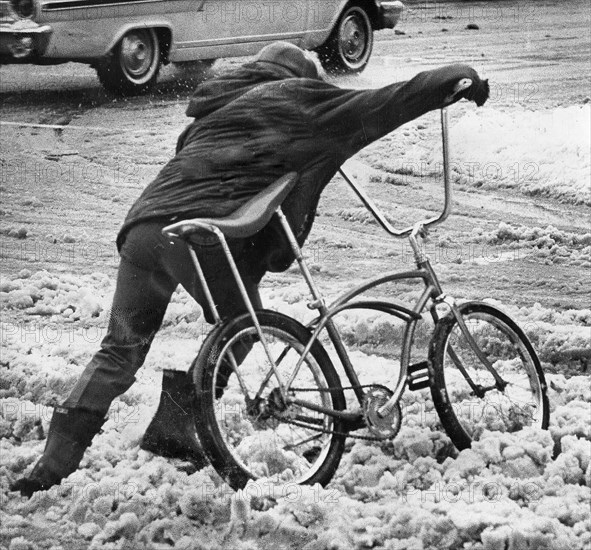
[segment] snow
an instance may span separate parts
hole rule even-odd
[[[137,446],[158,404],[162,369],[187,370],[208,330],[199,309],[183,291],[175,293],[148,359],[133,387],[112,405],[103,433],[96,436],[79,469],[56,487],[27,501],[8,491],[8,484],[28,472],[41,454],[53,407],[64,400],[105,333],[113,291],[113,280],[101,273],[82,275],[24,269],[1,279],[0,440],[0,545],[9,549],[58,548],[250,549],[301,548],[308,550],[371,548],[394,550],[456,549],[487,550],[515,549],[582,550],[591,544],[591,425],[589,421],[591,390],[586,372],[591,354],[591,310],[583,304],[577,309],[552,309],[533,302],[522,308],[490,300],[515,318],[535,345],[546,373],[551,410],[549,431],[527,429],[518,434],[486,432],[472,448],[458,453],[442,430],[428,390],[403,395],[403,424],[394,441],[378,443],[352,439],[330,486],[299,487],[289,480],[274,485],[263,477],[235,494],[210,467],[194,473],[187,464],[143,452]],[[591,204],[589,185],[589,105],[534,112],[521,110],[506,112],[488,107],[465,114],[451,127],[455,178],[466,187],[511,187],[528,194],[541,194],[572,203]],[[497,227],[475,227],[469,238],[553,267],[591,268],[591,234],[559,229],[543,222],[534,227],[500,222]],[[335,318],[361,376],[386,385],[396,373],[391,341],[400,341],[401,324],[372,313],[351,310]],[[305,285],[300,282],[267,285],[262,293],[266,305],[306,323],[311,317]],[[419,124],[405,128],[405,138],[417,143],[414,153],[435,171],[441,155]],[[366,210],[346,205],[333,215],[356,225],[374,224]],[[11,238],[30,238],[17,226],[0,229]],[[430,327],[426,322],[417,329],[416,338],[426,344]],[[394,185],[408,185],[403,176],[378,176]],[[333,280],[326,296],[329,303],[339,291],[338,283]],[[266,452],[244,440],[245,452]],[[352,247],[345,234],[335,248]],[[311,270],[321,272],[326,268],[312,259]],[[413,298],[411,290],[398,295],[403,302]],[[384,168],[378,162],[370,180]],[[74,238],[66,234],[60,239],[69,243]]]
[[[514,226],[501,221],[493,231],[483,232],[481,228],[474,231],[474,237],[476,241],[497,247],[498,254],[511,250],[518,251],[512,256],[537,261],[549,265],[573,265],[587,268],[591,267],[591,233],[583,234],[560,230],[550,224],[544,228],[536,227]]]
[[[543,110],[501,110],[488,107],[467,112],[450,127],[452,168],[456,180],[466,185],[488,189],[503,187],[512,187],[530,195],[543,195],[571,203],[591,205],[591,106],[587,104]],[[436,171],[441,170],[441,154],[440,137],[418,144],[406,155],[413,160],[408,166],[420,165]]]
[[[547,375],[553,412],[549,431],[527,429],[518,434],[486,432],[473,448],[456,453],[439,425],[427,391],[404,396],[404,424],[395,440],[379,444],[352,439],[332,482],[327,488],[298,486],[289,481],[274,485],[262,478],[237,494],[224,484],[210,466],[194,474],[181,463],[139,450],[138,443],[157,404],[161,369],[187,367],[199,346],[195,336],[204,334],[201,317],[185,294],[176,293],[161,337],[136,383],[111,409],[110,418],[84,457],[81,467],[60,485],[27,501],[8,491],[8,484],[30,469],[41,452],[53,406],[66,396],[97,344],[89,330],[103,331],[113,286],[102,276],[75,277],[40,272],[20,274],[3,282],[4,288],[24,291],[36,305],[53,306],[56,312],[45,316],[33,308],[15,309],[11,302],[2,304],[5,311],[19,312],[21,322],[2,327],[2,384],[0,388],[0,484],[3,500],[1,538],[11,540],[9,548],[35,548],[46,538],[56,548],[73,538],[89,548],[266,548],[292,545],[309,550],[327,548],[449,549],[453,548],[496,549],[512,548],[583,549],[589,542],[589,506],[591,499],[591,428],[588,421],[591,392],[586,376]],[[363,312],[351,311],[341,321],[362,373],[384,371],[389,358],[370,353],[397,331]],[[553,311],[537,304],[524,308],[507,308],[538,341],[543,351],[545,342],[589,328],[589,309]],[[305,294],[298,286],[287,289],[267,288],[265,300],[302,319],[311,314],[305,306]],[[569,361],[566,355],[557,357],[559,365]]]

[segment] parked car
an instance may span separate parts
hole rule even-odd
[[[317,51],[322,64],[329,72],[356,73],[365,69],[371,55],[374,31],[396,26],[404,7],[400,1],[370,0],[0,0],[0,64],[16,63],[55,64],[71,61],[86,63],[94,67],[104,87],[116,93],[131,94],[147,91],[155,82],[161,65],[169,63],[211,65],[216,58],[251,55],[267,44],[277,40],[291,41],[303,48]]]

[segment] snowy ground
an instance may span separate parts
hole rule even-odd
[[[205,327],[186,294],[178,292],[166,316],[163,330],[136,385],[113,405],[108,423],[85,457],[81,469],[59,486],[28,501],[7,492],[7,483],[26,471],[38,457],[53,405],[64,398],[104,330],[112,289],[107,277],[22,272],[3,283],[5,314],[24,313],[23,320],[2,324],[2,383],[0,394],[0,471],[3,503],[1,539],[10,549],[41,548],[308,548],[480,548],[583,549],[591,542],[589,518],[591,475],[589,407],[591,392],[587,376],[575,375],[589,356],[590,310],[553,311],[538,305],[528,308],[508,307],[534,340],[546,367],[569,374],[548,374],[552,412],[550,431],[531,430],[515,435],[490,433],[472,448],[442,462],[441,451],[449,446],[427,392],[408,395],[404,402],[405,422],[395,441],[378,445],[365,442],[352,442],[330,487],[273,486],[263,480],[248,487],[244,494],[234,494],[210,468],[191,474],[183,464],[159,458],[138,449],[139,440],[157,403],[160,370],[190,363]],[[273,284],[265,292],[266,303],[304,319],[303,286],[285,287]],[[363,378],[395,367],[391,361],[373,355],[364,348],[353,355]],[[359,314],[343,322],[343,329],[359,347],[372,337],[372,322]],[[374,375],[372,381],[387,382]]]
[[[407,35],[381,34],[372,63],[363,76],[344,85],[375,86],[448,61],[469,61],[490,78],[495,96],[482,110],[463,103],[450,110],[455,195],[453,216],[432,234],[426,247],[447,292],[462,300],[489,299],[517,319],[539,352],[549,385],[551,421],[548,432],[530,430],[518,435],[488,434],[474,448],[443,460],[450,443],[439,424],[428,391],[405,395],[403,428],[394,441],[383,444],[353,441],[329,487],[274,486],[262,481],[235,495],[210,468],[194,473],[185,465],[140,451],[137,445],[157,405],[163,368],[188,369],[208,328],[184,292],[175,293],[162,329],[133,388],[113,404],[108,422],[83,460],[82,468],[57,487],[28,501],[8,491],[8,484],[29,470],[40,455],[53,406],[64,399],[105,333],[117,262],[113,240],[122,218],[139,191],[169,158],[177,135],[186,122],[183,112],[187,99],[164,78],[160,96],[113,102],[98,89],[92,72],[78,66],[33,69],[25,76],[14,67],[1,67],[3,119],[54,124],[61,118],[89,130],[48,131],[2,126],[0,241],[2,264],[0,284],[0,549],[20,550],[42,548],[69,549],[352,549],[587,550],[591,544],[591,440],[589,366],[591,355],[591,314],[589,298],[591,259],[588,69],[580,39],[587,32],[588,8],[578,2],[518,4],[506,2],[494,13],[482,4],[414,6],[401,27]],[[326,189],[306,253],[319,284],[329,299],[375,273],[411,268],[412,258],[407,244],[387,238],[337,179]],[[358,155],[350,167],[398,227],[436,213],[440,197],[436,115],[412,123]],[[379,353],[380,324],[362,315],[347,316],[341,323],[363,379],[384,383],[396,369],[396,362]],[[304,284],[293,270],[263,280],[264,304],[304,320],[309,318]],[[402,284],[391,290],[402,300],[412,300],[417,287]],[[418,331],[418,361],[430,334]],[[478,33],[464,29],[473,19],[482,26]]]
[[[589,174],[591,170],[591,105],[586,105],[540,110],[523,111],[518,114],[506,110],[490,109],[483,112],[469,112],[454,127],[453,170],[459,183],[484,188],[513,187],[528,195],[546,195],[566,202],[591,205],[591,188],[589,184]],[[426,150],[421,154],[411,150],[407,153],[411,159],[415,153],[421,160],[421,168],[426,167],[436,172],[441,172],[441,147]]]

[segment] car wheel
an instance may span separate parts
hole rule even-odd
[[[349,5],[343,12],[328,40],[316,50],[323,66],[329,74],[353,74],[362,72],[369,61],[373,46],[373,31],[368,14],[361,6]]]
[[[159,41],[155,29],[134,29],[126,33],[107,57],[98,64],[97,73],[102,85],[108,90],[119,95],[133,95],[145,92],[153,86],[157,79],[161,63],[161,51]]]

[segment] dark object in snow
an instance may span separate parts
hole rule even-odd
[[[467,30],[479,30],[480,28],[477,24],[473,23],[469,23],[466,27]]]
[[[80,153],[78,151],[72,150],[73,151],[69,151],[55,152],[45,155],[44,159],[51,161],[59,161],[65,156],[76,156]]]
[[[447,32],[450,30],[446,28],[442,28],[441,31],[442,32]]]
[[[169,458],[176,458],[192,462],[198,470],[208,465],[208,461],[197,438],[193,406],[194,390],[191,378],[187,373],[181,371],[163,370],[162,389],[159,406],[143,437],[140,448],[158,455]]]
[[[8,230],[4,230],[2,233],[6,234],[9,237],[20,239],[24,239],[27,237],[28,231],[26,228],[22,227],[21,228],[17,230],[16,228],[9,228]]]
[[[394,30],[396,31],[394,31],[396,35],[404,35],[406,34],[405,31],[400,30],[396,29]]]
[[[30,498],[35,492],[48,489],[53,486],[58,484],[77,469],[86,449],[91,443],[93,438],[100,430],[105,421],[104,416],[94,412],[76,408],[57,407],[54,411],[51,421],[44,453],[37,463],[29,476],[18,480],[10,487],[10,491],[19,491],[21,495]]]

